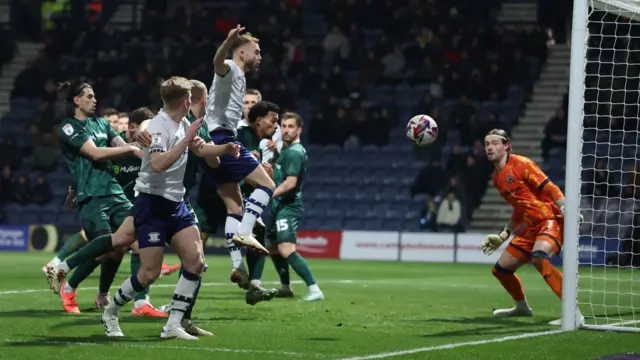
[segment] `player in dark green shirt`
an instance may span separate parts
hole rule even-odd
[[[281,126],[284,145],[273,171],[276,186],[271,203],[271,214],[266,236],[267,247],[273,255],[271,256],[279,275],[289,264],[308,286],[309,292],[303,300],[311,301],[324,299],[324,295],[317,285],[308,265],[302,256],[296,252],[297,232],[299,223],[304,215],[304,208],[302,200],[302,189],[305,178],[307,166],[307,152],[300,142],[300,136],[302,129],[302,119],[297,113],[284,113]],[[284,286],[283,291],[290,291],[288,278],[283,279],[281,275],[281,282]]]
[[[277,129],[280,108],[277,105],[266,101],[260,101],[251,108],[247,115],[248,126],[241,127],[237,129],[237,135],[236,139],[242,143],[259,161],[261,157],[260,142],[264,139],[271,139]],[[262,287],[261,282],[265,259],[265,256],[256,252],[248,251],[246,255],[249,272],[250,282],[246,296],[246,300],[247,304],[253,305],[261,301],[267,301],[272,299],[276,294],[277,290],[268,290]],[[256,223],[253,232],[257,240],[264,246],[265,242],[265,230],[264,226]],[[249,197],[254,189],[250,184],[242,183],[241,190],[243,198]],[[270,164],[263,164],[269,173],[272,169]],[[240,250],[238,248],[237,255],[242,262]],[[230,250],[233,261],[234,254]]]
[[[69,116],[62,121],[58,133],[62,153],[67,163],[75,185],[76,200],[82,220],[82,224],[89,242],[99,236],[115,231],[129,213],[131,204],[124,195],[123,190],[115,178],[110,160],[137,155],[141,157],[141,152],[137,147],[127,144],[110,126],[106,120],[95,117],[96,101],[94,92],[90,85],[79,81],[64,83],[59,89],[67,91],[66,101],[69,107]],[[75,313],[79,312],[75,296],[75,289],[101,263],[96,260],[90,260],[79,266],[68,281],[59,289],[65,311]],[[108,290],[116,274],[122,258],[122,252],[114,252],[103,263],[101,271],[99,296],[101,305],[108,302]]]

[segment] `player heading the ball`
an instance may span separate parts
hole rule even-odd
[[[565,198],[562,192],[531,159],[511,153],[511,141],[506,131],[501,129],[493,129],[485,136],[485,149],[488,160],[494,165],[493,183],[500,194],[513,208],[511,220],[499,234],[488,235],[482,243],[482,249],[485,254],[491,254],[496,250],[518,229],[522,228],[507,246],[492,270],[493,274],[515,301],[515,308],[493,310],[493,316],[533,316],[532,310],[528,305],[520,279],[515,273],[521,266],[530,262],[540,273],[545,281],[558,297],[562,298],[562,273],[550,263],[551,257],[560,253],[563,242],[564,206]]]

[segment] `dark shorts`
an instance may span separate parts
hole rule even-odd
[[[214,169],[203,163],[203,168],[205,175],[205,179],[216,186],[226,183],[238,183],[244,179],[261,164],[254,158],[250,151],[239,142],[231,131],[223,130],[215,130],[210,133],[212,141],[217,145],[221,145],[229,143],[234,143],[240,145],[240,153],[237,159],[231,155],[226,154],[220,157],[220,165]]]
[[[269,247],[273,248],[282,243],[297,243],[297,232],[300,222],[304,214],[302,210],[287,208],[286,207],[271,214],[271,217],[267,225],[266,234],[266,242]]]
[[[224,227],[227,214],[226,207],[224,203],[217,193],[215,193],[204,195],[200,194],[196,200],[191,204],[198,219],[200,230],[204,233],[215,233],[219,227]]]
[[[180,231],[186,228],[197,224],[195,216],[188,208],[185,201],[175,202],[164,198],[160,196],[141,193],[135,198],[134,209],[134,221],[139,248],[154,247],[163,247],[171,242],[172,237]]]
[[[89,242],[99,236],[114,233],[122,223],[126,217],[130,215],[130,210],[132,206],[131,202],[122,194],[93,197],[79,204],[79,210],[82,222],[82,226]]]

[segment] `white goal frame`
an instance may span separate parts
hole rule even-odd
[[[589,6],[601,11],[606,11],[627,18],[639,19],[638,0],[574,0],[571,42],[570,81],[568,115],[568,129],[566,158],[565,209],[563,258],[563,292],[561,328],[565,331],[575,330],[581,328],[598,330],[640,332],[640,327],[628,327],[608,325],[581,324],[578,308],[579,252],[579,222],[581,178],[582,139],[583,131],[585,80],[586,74]]]

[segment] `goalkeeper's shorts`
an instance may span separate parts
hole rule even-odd
[[[549,243],[552,246],[553,254],[557,255],[560,253],[563,243],[563,222],[555,220],[547,220],[535,226],[526,226],[523,231],[514,237],[506,248],[508,253],[523,263],[528,263],[531,259],[531,255],[535,243],[541,241]]]

